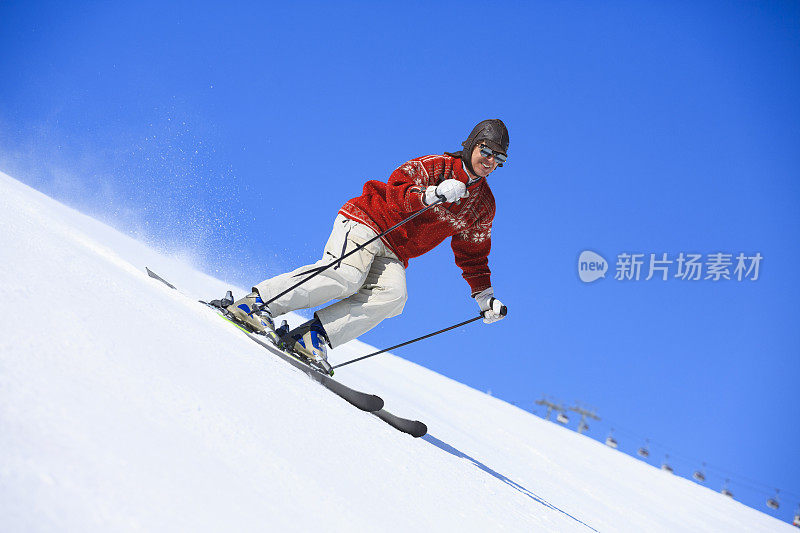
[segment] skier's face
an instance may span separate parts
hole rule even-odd
[[[497,168],[498,163],[493,154],[488,157],[484,156],[481,152],[482,143],[478,143],[473,150],[471,161],[472,167],[478,177],[486,177]]]

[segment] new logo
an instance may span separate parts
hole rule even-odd
[[[582,282],[589,283],[595,281],[600,278],[604,278],[608,268],[608,262],[601,256],[595,252],[586,250],[581,253],[578,260],[578,273]]]

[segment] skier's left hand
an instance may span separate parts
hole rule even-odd
[[[491,287],[478,293],[474,297],[480,308],[483,318],[483,322],[487,324],[495,322],[504,318],[507,313],[507,309],[500,300],[494,297],[493,290]]]

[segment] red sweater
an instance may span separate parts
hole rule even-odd
[[[495,200],[484,177],[468,187],[468,196],[455,203],[439,204],[384,236],[383,240],[407,267],[410,259],[423,255],[450,236],[456,264],[463,270],[463,276],[470,286],[473,295],[491,286],[488,258],[491,246],[491,228],[495,210]],[[363,223],[379,234],[425,206],[422,201],[424,190],[430,185],[436,185],[447,179],[454,178],[466,184],[470,178],[460,159],[446,155],[431,155],[409,160],[392,173],[387,182],[369,181],[364,185],[362,195],[346,202],[339,212],[348,218]]]

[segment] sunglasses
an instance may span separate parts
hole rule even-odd
[[[507,159],[507,155],[500,152],[495,151],[491,149],[485,144],[480,144],[480,152],[484,157],[488,158],[493,156],[498,163],[503,164]]]

